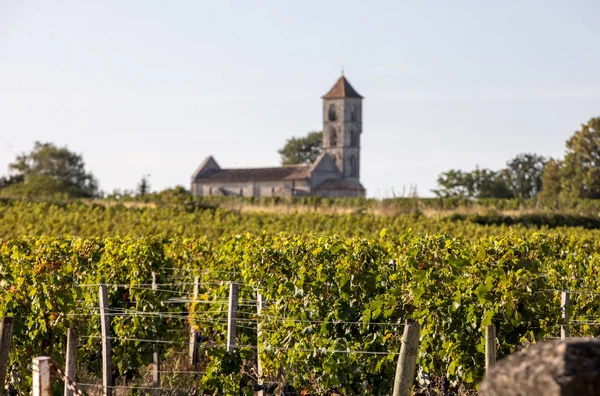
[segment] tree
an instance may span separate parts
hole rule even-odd
[[[44,143],[36,142],[31,153],[19,155],[14,162],[9,165],[9,169],[20,182],[13,183],[9,188],[16,192],[29,195],[66,194],[72,197],[95,197],[99,193],[97,181],[91,173],[86,172],[83,158],[79,155],[71,152],[65,147],[58,147],[52,143]]]
[[[542,188],[538,198],[542,199],[558,199],[561,192],[561,174],[562,162],[556,159],[550,158],[545,165],[544,170],[542,176]]]
[[[440,175],[437,180],[438,184],[441,188],[433,191],[438,197],[485,198],[508,198],[512,197],[512,193],[508,187],[506,173],[505,171],[495,172],[491,170],[477,168],[471,172],[465,172],[458,170],[451,170]]]
[[[8,175],[10,176],[6,176],[0,177],[0,188],[4,188],[14,184],[16,183],[20,183],[24,181],[24,177],[17,175]]]
[[[561,169],[561,195],[566,199],[589,198],[595,199],[600,198],[600,117],[589,119],[588,124],[583,124],[580,131],[578,131],[567,141],[565,157]]]
[[[150,191],[150,186],[148,178],[149,175],[144,175],[138,185],[137,192],[138,190],[138,195],[142,197],[149,193]]]
[[[471,178],[473,181],[473,187],[476,198],[512,198],[513,196],[507,181],[507,173],[504,169],[498,172],[487,169],[476,168],[471,174]]]
[[[520,198],[535,198],[542,188],[542,176],[547,159],[545,157],[531,153],[523,153],[518,155],[513,159],[507,162],[507,166],[506,173],[508,186],[515,197]]]
[[[283,148],[278,151],[281,157],[281,161],[283,165],[302,164],[308,164],[313,163],[322,151],[322,145],[323,131],[318,132],[310,132],[307,136],[299,138],[293,137],[287,141]]]
[[[450,197],[474,197],[474,188],[471,174],[458,170],[452,169],[439,175],[437,181],[440,188],[432,191],[439,197],[449,198]]]

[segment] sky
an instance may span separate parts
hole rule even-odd
[[[598,49],[600,4],[597,0],[463,1],[192,1],[122,0],[118,1],[0,0],[0,174],[8,174],[8,165],[19,154],[30,151],[35,141],[52,142],[80,154],[104,191],[133,189],[147,173],[153,190],[189,184],[192,173],[205,157],[212,154],[222,167],[278,166],[278,151],[288,138],[322,128],[321,96],[329,90],[344,68],[347,79],[364,98],[361,146],[361,180],[370,197],[400,196],[415,185],[420,196],[431,196],[439,174],[450,169],[501,168],[518,153],[529,152],[561,158],[567,138],[592,117],[600,116],[600,53]]]

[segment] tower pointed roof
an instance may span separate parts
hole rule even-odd
[[[363,98],[351,85],[346,78],[342,75],[337,81],[330,91],[321,98],[326,99],[330,99],[353,98]]]

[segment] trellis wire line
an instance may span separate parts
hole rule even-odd
[[[396,355],[399,353],[391,352],[370,351],[356,350],[330,350],[323,347],[310,349],[306,348],[282,347],[263,346],[262,349],[265,351],[273,350],[294,351],[302,352],[321,353],[325,354],[328,353],[342,353],[355,354],[378,355]],[[184,345],[189,345],[189,342],[180,342],[160,340],[137,339],[131,338],[108,337],[110,340],[116,340],[155,343],[173,344]],[[199,348],[226,348],[227,344],[200,344]],[[257,349],[257,345],[236,345],[235,348],[238,349],[244,348]],[[101,339],[101,336],[88,336],[81,336],[83,337]]]
[[[595,322],[577,321],[571,321],[567,324],[563,325],[564,326],[578,326],[593,325],[597,326],[600,325],[600,322]]]
[[[107,337],[107,339],[121,341],[143,342],[152,343],[164,344],[183,345],[181,346],[189,345],[189,342],[179,341],[156,340],[144,339],[131,338],[123,337]],[[81,335],[78,337],[83,338],[102,339],[102,336],[90,335]]]
[[[127,312],[145,314],[143,313],[156,314],[169,314],[182,315],[203,314],[210,314],[227,313],[227,310],[220,310],[198,311],[191,312],[187,311],[144,311],[130,310],[124,309],[122,310],[116,310],[113,312]],[[241,311],[237,313],[256,315],[256,313],[252,312],[241,312]],[[68,313],[67,316],[73,316],[79,314],[72,313]],[[93,309],[94,311],[98,311],[98,309]]]
[[[182,304],[201,303],[213,303],[228,304],[228,300],[226,301],[203,301],[199,300],[181,299],[168,299],[170,300],[163,301],[163,303],[174,304],[179,304],[184,303]],[[249,307],[255,307],[255,305],[251,304],[238,304],[238,306]]]
[[[394,352],[362,351],[364,350],[329,350],[325,348],[315,348],[311,349],[305,348],[283,347],[277,347],[263,346],[261,349],[264,351],[274,350],[293,351],[319,353],[327,354],[328,353],[334,354],[341,353],[355,354],[376,355],[398,355],[398,353]]]
[[[187,390],[176,388],[155,387],[147,386],[125,386],[127,385],[119,386],[105,386],[101,384],[81,383],[77,383],[78,386],[89,387],[103,388],[118,389],[129,389],[150,390],[154,390],[177,391],[182,391],[187,392]]]
[[[600,292],[589,291],[583,290],[570,290],[550,289],[543,289],[538,291],[555,292],[566,292],[571,294],[582,295],[588,295],[599,296]]]
[[[122,337],[107,337],[108,339],[113,340],[121,341],[142,342],[152,343],[169,344],[185,346],[189,345],[189,341],[172,341],[160,340],[142,339]],[[209,344],[203,343],[198,346],[201,348],[226,348],[228,344]],[[103,339],[103,336],[87,335],[85,336],[79,336],[82,338]],[[251,348],[256,349],[256,345],[236,345],[235,348]]]
[[[285,322],[286,321],[306,323],[319,323],[342,324],[353,324],[376,325],[403,326],[404,326],[404,323],[377,322],[369,322],[365,323],[362,321],[350,321],[328,320],[313,320],[295,319],[287,317],[276,316],[266,315],[260,315],[258,319],[263,318],[271,319],[275,321]]]
[[[141,314],[139,315],[152,314],[190,315],[213,314],[217,314],[228,313],[228,311],[224,310],[195,311],[142,311],[133,309],[123,308],[108,308],[109,314],[118,313]],[[88,313],[96,314],[100,312],[98,308],[92,308]],[[237,311],[240,313],[252,315],[258,315],[254,312]],[[66,314],[69,315],[78,315],[76,314]]]
[[[160,270],[177,270],[194,272],[205,273],[209,273],[213,272],[220,273],[241,273],[238,271],[234,271],[214,270],[199,270],[191,268],[186,268],[166,267],[161,267]]]
[[[154,314],[142,315],[131,313],[132,314],[122,313],[109,313],[103,315],[114,317],[135,317],[158,318],[165,318],[172,319],[187,320],[191,318],[188,316],[180,316],[164,314]],[[228,318],[206,318],[198,317],[196,314],[192,319],[193,321],[201,323],[215,323],[219,324],[228,322]],[[247,323],[254,324],[257,322],[252,319],[248,319],[238,318],[236,322],[243,323]],[[91,313],[89,314],[72,314],[68,316],[103,316],[99,313]]]
[[[164,374],[206,374],[206,371],[192,371],[180,370],[164,371],[158,370],[160,371],[156,371],[156,372]],[[154,373],[150,372],[145,373],[146,376],[150,376]]]
[[[110,287],[125,288],[145,290],[152,290],[152,283],[147,283],[143,284],[137,284],[133,285],[129,284],[75,284],[72,286],[79,287],[98,287],[103,286]],[[240,285],[246,285],[237,281],[223,280],[216,280],[212,282],[202,282],[198,283],[199,286],[208,285],[217,285],[222,286],[231,283],[236,283]],[[172,284],[163,284],[161,285],[167,286]],[[196,283],[191,283],[192,286]]]

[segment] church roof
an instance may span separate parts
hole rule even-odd
[[[310,165],[293,165],[289,166],[264,168],[240,168],[222,169],[204,177],[198,177],[195,181],[210,182],[259,182],[270,181],[293,180],[301,180],[309,178]]]
[[[361,191],[365,191],[364,187],[362,186],[360,182],[355,181],[347,179],[330,179],[323,182],[316,186],[315,190],[338,190]]]
[[[363,98],[350,84],[346,78],[342,75],[337,81],[330,91],[321,98],[325,99],[329,99],[352,98]]]

